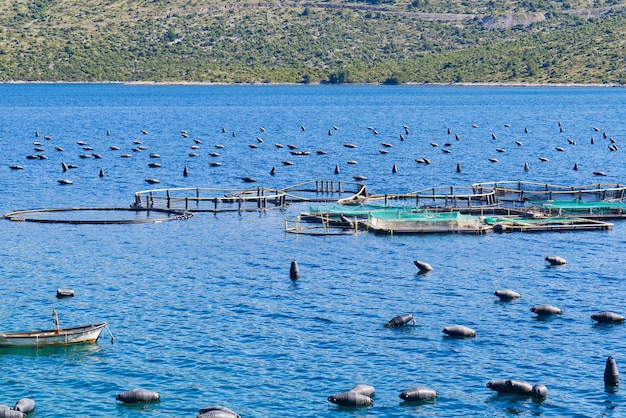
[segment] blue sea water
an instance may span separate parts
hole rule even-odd
[[[607,356],[614,356],[619,367],[626,362],[626,324],[599,326],[589,316],[602,310],[626,314],[624,275],[626,224],[617,220],[612,230],[533,234],[447,235],[383,235],[313,236],[285,234],[283,221],[309,209],[306,204],[294,204],[285,210],[239,213],[199,213],[185,221],[123,225],[45,224],[4,220],[0,229],[0,332],[51,328],[52,308],[58,311],[62,327],[108,321],[114,342],[105,331],[96,344],[57,348],[0,350],[0,402],[11,406],[23,396],[36,400],[35,417],[89,416],[98,417],[194,417],[202,406],[225,405],[245,417],[441,417],[470,416],[621,417],[626,404],[621,388],[606,390],[602,377]],[[19,209],[129,207],[137,191],[153,188],[144,179],[159,178],[159,187],[212,187],[244,189],[243,176],[255,177],[255,186],[280,188],[312,180],[351,180],[362,174],[371,193],[408,192],[436,186],[466,186],[476,182],[514,180],[573,185],[626,182],[625,150],[609,151],[610,137],[620,146],[626,135],[626,89],[606,88],[363,86],[203,86],[47,85],[0,85],[0,208],[3,214]],[[543,402],[497,394],[484,386],[491,379],[519,379],[547,385],[550,394]],[[348,390],[358,383],[376,387],[373,406],[354,409],[333,406],[327,396]],[[160,392],[161,403],[131,406],[116,402],[115,394],[138,387]],[[422,385],[437,390],[437,401],[407,406],[397,396],[405,389]],[[440,329],[458,323],[477,330],[475,339],[446,339]],[[545,303],[557,305],[564,314],[544,320],[535,317],[528,308]],[[407,312],[416,316],[416,326],[393,329],[383,328],[388,319]],[[523,294],[517,302],[501,303],[492,292],[509,287]],[[567,258],[568,265],[548,269],[543,257],[554,254]],[[425,260],[435,268],[429,275],[417,275],[413,259]],[[294,283],[289,278],[290,260],[297,259],[302,277]],[[74,288],[75,298],[56,299],[56,288]],[[149,168],[150,153],[160,153],[160,168]],[[287,144],[312,153],[306,156],[291,156]],[[99,152],[103,159],[81,159],[79,155]],[[62,162],[79,166],[62,173]],[[45,154],[48,159],[27,160],[32,154]],[[74,181],[69,187],[57,184],[59,178]],[[136,140],[147,149],[135,152]],[[426,156],[431,165],[414,162]],[[198,138],[200,149],[189,149]],[[44,152],[33,151],[39,141]]]

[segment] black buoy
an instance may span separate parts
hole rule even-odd
[[[110,132],[111,131],[107,130],[106,135],[109,136],[110,136]]]
[[[396,164],[394,164],[392,168],[392,173],[394,174],[398,172],[398,169]]]
[[[63,172],[67,172],[68,171],[68,167],[66,163],[64,162],[62,162],[62,168]]]
[[[100,178],[104,177],[104,170],[102,169],[101,168],[99,172],[99,176]]]
[[[116,395],[116,400],[120,401],[124,403],[145,403],[160,402],[160,395],[156,392],[139,388],[128,391]]]
[[[528,171],[529,170],[529,166],[528,163],[525,163],[524,168],[525,171]]]
[[[294,258],[291,262],[290,271],[290,279],[292,280],[296,280],[300,277],[300,273],[298,265],[296,260]]]
[[[578,164],[576,163],[575,162],[573,170],[574,169],[576,171],[578,171]]]
[[[270,171],[270,175],[274,176],[276,172],[276,169],[274,165]]]
[[[457,173],[461,173],[462,172],[462,168],[460,163],[457,163],[456,171]]]
[[[188,167],[186,166],[185,165],[183,172],[183,176],[186,177],[187,177],[189,173],[188,171]]]
[[[617,386],[619,382],[619,374],[617,366],[615,361],[613,357],[609,356],[606,363],[604,374],[604,381],[606,386]]]
[[[336,165],[335,168],[334,172],[336,175],[340,174],[340,170],[338,165]]]

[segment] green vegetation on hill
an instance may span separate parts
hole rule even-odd
[[[313,3],[300,1],[267,3],[179,0],[94,0],[77,2],[66,0],[14,0],[0,5],[0,81],[154,82],[367,83],[521,83],[626,84],[626,7],[618,0],[533,0],[519,1],[413,0],[329,0]]]

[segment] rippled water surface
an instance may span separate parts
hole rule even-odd
[[[198,213],[189,220],[107,225],[50,224],[2,221],[0,249],[0,331],[23,331],[50,328],[53,307],[66,327],[108,320],[113,337],[105,331],[96,344],[61,348],[0,350],[3,379],[0,402],[11,406],[23,396],[36,400],[36,417],[86,416],[119,417],[157,416],[194,417],[200,408],[219,403],[246,417],[569,416],[624,416],[625,401],[621,390],[605,391],[603,375],[606,358],[613,355],[619,367],[625,363],[626,325],[597,326],[589,316],[602,310],[626,314],[624,275],[626,224],[615,220],[613,230],[535,234],[298,236],[284,233],[284,220],[309,209],[303,202],[284,210],[238,213]],[[626,182],[625,150],[610,151],[611,137],[619,147],[626,137],[626,90],[591,88],[228,86],[0,85],[0,208],[3,214],[16,210],[50,208],[129,208],[137,191],[158,187],[212,187],[244,189],[243,176],[255,177],[257,186],[280,188],[311,180],[351,180],[354,175],[366,176],[368,189],[374,193],[405,192],[443,185],[461,186],[484,181],[517,180],[573,185]],[[484,386],[491,379],[519,379],[547,385],[550,393],[544,402],[496,394]],[[372,407],[348,409],[328,404],[327,397],[362,383],[377,389]],[[159,391],[162,402],[134,407],[115,402],[115,394],[137,387]],[[429,386],[439,393],[435,402],[407,406],[397,395],[414,386]],[[463,324],[478,331],[475,339],[444,339],[443,326]],[[544,320],[535,318],[528,308],[543,303],[557,305],[564,314]],[[406,312],[415,315],[416,326],[391,329],[382,326],[393,317]],[[523,298],[508,304],[492,295],[499,288],[514,288]],[[543,257],[556,254],[568,259],[567,265],[548,269]],[[430,274],[418,276],[412,260],[423,259],[435,268]],[[290,260],[297,259],[302,277],[294,283],[289,278]],[[75,298],[56,299],[56,288],[74,288]],[[161,168],[149,168],[150,153],[159,153]],[[287,144],[312,153],[305,156],[291,156]],[[159,178],[158,186],[147,185],[145,178]],[[62,162],[78,166],[63,173]],[[58,179],[71,179],[72,185],[59,185]],[[100,159],[78,156],[98,152]],[[414,162],[428,157],[430,166]],[[26,159],[40,153],[48,159]]]

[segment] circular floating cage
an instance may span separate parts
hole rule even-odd
[[[5,214],[4,218],[12,221],[19,222],[56,223],[71,224],[122,224],[155,223],[177,220],[186,220],[193,216],[191,213],[179,210],[157,209],[147,209],[132,207],[130,208],[55,208],[24,210],[16,211]]]
[[[615,200],[621,200],[626,198],[626,185],[618,184],[604,184],[600,183],[596,184],[567,186],[533,182],[513,181],[502,181],[498,182],[491,182],[477,183],[472,186],[477,192],[482,193],[490,191],[495,192],[497,199],[503,202],[523,204],[529,201],[552,200],[572,200],[592,202]]]
[[[338,204],[349,205],[380,204],[386,207],[397,202],[410,204],[417,208],[423,208],[433,210],[475,210],[500,207],[500,203],[495,195],[495,191],[490,189],[478,190],[472,187],[464,186],[444,186],[425,189],[407,193],[390,193],[370,195],[366,194],[358,194],[350,198],[339,200]]]
[[[352,196],[359,193],[366,194],[364,185],[351,182],[328,181],[318,180],[299,184],[282,189],[257,188],[247,189],[199,188],[179,188],[153,189],[136,192],[133,206],[140,208],[156,208],[184,210],[186,212],[206,212],[253,211],[283,208],[291,203],[302,202],[321,202],[336,201],[347,196]]]

